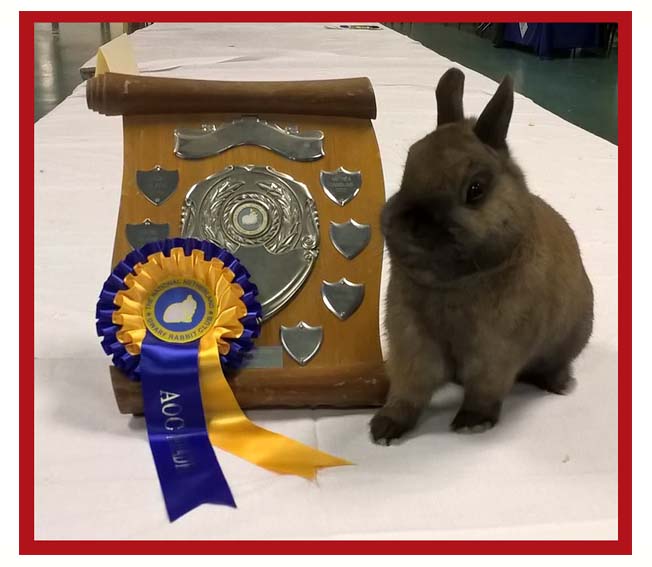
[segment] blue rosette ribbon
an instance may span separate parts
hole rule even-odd
[[[222,368],[238,369],[259,334],[262,306],[256,301],[257,287],[249,281],[249,273],[232,254],[209,242],[190,238],[175,238],[149,244],[128,254],[113,270],[102,288],[96,310],[97,330],[104,350],[129,379],[141,381],[148,436],[169,518],[173,521],[202,503],[212,503],[236,507],[233,496],[215,455],[208,432],[202,390],[212,393],[222,388],[221,403],[236,404],[229,409],[237,416],[242,413],[222,373]]]

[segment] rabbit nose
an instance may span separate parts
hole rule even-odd
[[[452,200],[447,195],[443,195],[434,200],[430,207],[430,215],[436,225],[448,225],[450,218],[450,214],[453,207]]]
[[[448,241],[451,237],[450,224],[446,220],[442,220],[434,226],[434,234],[438,240],[443,241]]]
[[[446,225],[448,217],[448,210],[443,210],[439,208],[433,210],[431,214],[432,219],[434,224],[439,228],[444,228],[444,225]]]

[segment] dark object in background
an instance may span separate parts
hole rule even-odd
[[[493,41],[495,46],[502,47],[509,43],[523,46],[532,49],[540,58],[552,58],[556,51],[560,50],[591,49],[604,49],[608,55],[615,33],[615,29],[609,28],[613,24],[569,23],[557,23],[553,24],[535,23],[509,23],[505,24],[495,24],[494,37]]]
[[[505,24],[496,23],[492,25],[493,33],[493,43],[495,47],[502,47],[504,44],[504,38],[503,40]]]

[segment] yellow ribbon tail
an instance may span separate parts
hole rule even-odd
[[[351,465],[349,461],[330,455],[284,436],[270,431],[256,425],[249,420],[240,407],[222,371],[217,342],[212,332],[205,335],[200,341],[199,356],[199,378],[209,438],[213,445],[266,469],[277,473],[298,475],[307,479],[314,479],[319,469],[329,467]]]

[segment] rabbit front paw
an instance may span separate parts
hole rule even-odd
[[[533,385],[545,391],[560,395],[570,394],[576,388],[576,382],[572,375],[570,366],[565,366],[560,369],[554,371],[550,371],[542,369],[535,369],[524,371],[518,378],[519,381]]]
[[[498,421],[498,413],[492,412],[485,413],[471,410],[467,410],[462,408],[457,413],[450,426],[453,431],[460,433],[480,433],[492,428]]]
[[[421,410],[409,402],[405,402],[401,401],[386,405],[377,412],[370,422],[370,430],[373,441],[378,444],[389,446],[392,440],[399,438],[405,433],[413,428],[419,417]]]

